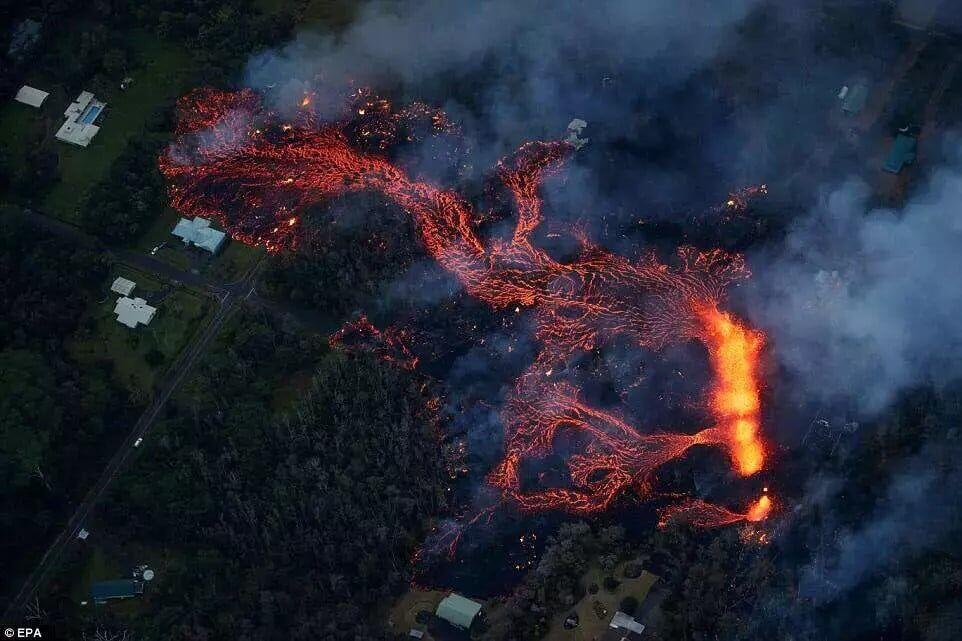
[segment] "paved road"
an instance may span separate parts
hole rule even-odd
[[[203,275],[182,270],[142,252],[128,249],[114,249],[109,247],[96,237],[85,232],[79,228],[33,210],[28,209],[20,212],[20,218],[28,224],[37,227],[82,246],[105,253],[115,259],[132,265],[142,270],[158,274],[172,281],[176,281],[202,289],[212,290],[216,294],[223,290]]]
[[[232,312],[241,301],[247,300],[253,295],[256,276],[263,262],[263,256],[237,281],[223,285],[212,285],[201,276],[187,273],[145,255],[126,251],[112,252],[96,239],[71,226],[35,213],[25,213],[27,220],[60,236],[68,237],[81,244],[108,252],[140,267],[176,280],[203,287],[217,302],[217,309],[206,326],[193,339],[172,364],[149,406],[139,418],[128,435],[109,461],[98,480],[75,509],[65,528],[50,545],[37,565],[4,612],[4,621],[15,621],[50,572],[57,564],[70,543],[76,539],[76,535],[133,453],[135,442],[146,435],[173,393],[197,363]]]

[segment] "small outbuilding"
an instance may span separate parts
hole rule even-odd
[[[129,296],[133,291],[136,285],[135,282],[122,277],[117,277],[111,286],[111,291],[124,296]]]
[[[914,137],[901,133],[896,136],[889,154],[884,164],[884,170],[890,173],[897,174],[907,165],[914,163],[916,157],[917,141]]]
[[[182,239],[185,244],[195,246],[214,254],[222,247],[226,239],[226,234],[212,227],[209,220],[199,217],[192,219],[181,218],[172,231],[173,235]]]
[[[473,623],[481,612],[482,608],[481,604],[456,594],[450,594],[441,601],[436,610],[436,616],[446,621],[455,627],[466,630],[470,628]]]
[[[132,579],[119,579],[95,582],[91,587],[91,595],[95,604],[103,604],[113,600],[121,600],[134,597],[143,593],[144,588],[142,582]]]
[[[603,641],[635,641],[641,639],[641,635],[645,628],[645,626],[637,621],[632,617],[621,611],[616,611],[605,633],[602,637]]]
[[[120,297],[117,302],[114,309],[118,322],[130,328],[135,328],[139,325],[148,325],[151,321],[157,311],[155,307],[148,305],[145,299],[139,298]]]
[[[41,107],[43,103],[49,95],[49,93],[35,88],[28,85],[23,85],[18,91],[15,97],[16,101],[35,108]]]

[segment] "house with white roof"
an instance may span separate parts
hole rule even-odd
[[[212,227],[209,220],[196,216],[193,220],[181,218],[172,231],[173,235],[181,238],[186,245],[193,245],[214,254],[222,247],[226,239],[226,234]]]
[[[124,296],[129,296],[135,288],[136,284],[135,282],[122,277],[117,277],[111,286],[111,291]]]
[[[147,304],[146,300],[141,298],[132,298],[124,296],[118,299],[114,309],[118,322],[130,328],[136,328],[139,324],[148,325],[156,313],[157,309]]]
[[[18,91],[15,97],[16,101],[29,106],[37,108],[41,107],[43,103],[49,95],[49,93],[24,84]]]
[[[65,121],[54,136],[59,140],[83,147],[87,146],[100,129],[95,122],[106,107],[106,103],[97,100],[91,92],[83,91],[74,102],[70,104],[64,113]]]

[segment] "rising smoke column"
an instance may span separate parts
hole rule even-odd
[[[581,237],[581,253],[569,262],[558,262],[529,240],[544,218],[539,185],[573,150],[566,142],[530,142],[497,164],[497,176],[513,197],[518,217],[511,237],[484,242],[475,227],[472,206],[457,193],[414,179],[380,155],[351,144],[344,123],[316,124],[309,109],[285,122],[263,108],[258,95],[249,90],[233,93],[199,89],[180,100],[176,141],[158,162],[169,183],[170,204],[185,215],[214,218],[226,227],[234,238],[275,251],[295,245],[300,231],[298,212],[304,206],[354,191],[376,191],[411,215],[427,254],[455,276],[468,293],[497,310],[515,306],[533,310],[540,353],[515,384],[502,416],[506,440],[504,456],[490,473],[487,481],[522,511],[559,509],[582,515],[606,509],[626,488],[647,496],[652,473],[696,444],[724,448],[734,470],[743,477],[759,472],[766,461],[761,437],[758,362],[764,336],[719,308],[728,285],[749,275],[742,259],[718,250],[703,252],[680,248],[676,267],[661,263],[652,252],[634,261],[609,252]],[[653,350],[694,340],[706,346],[714,381],[707,404],[713,421],[695,434],[639,431],[618,415],[586,405],[575,387],[553,373],[576,353],[603,347],[617,337],[626,337],[639,346]],[[551,454],[557,434],[576,433],[588,441],[584,451],[568,459],[572,488],[522,489],[518,471],[523,461]],[[684,502],[674,513],[696,513],[698,525],[721,525],[742,520],[760,520],[768,513],[768,497],[763,497],[744,514],[698,502]],[[373,336],[374,328],[363,326],[364,333]]]

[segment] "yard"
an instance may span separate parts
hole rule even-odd
[[[158,108],[172,101],[189,85],[191,74],[191,58],[185,50],[159,40],[156,36],[146,33],[135,33],[131,36],[136,67],[129,72],[134,81],[126,91],[116,91],[99,122],[101,129],[86,149],[62,143],[58,144],[61,178],[44,199],[43,210],[67,222],[76,222],[78,205],[85,191],[105,177],[113,161],[125,148],[129,139],[143,130],[147,118]],[[56,104],[59,114],[74,96],[66,96],[66,102],[60,101]]]
[[[420,611],[427,611],[433,614],[441,600],[446,596],[447,592],[435,590],[423,590],[419,588],[411,587],[398,601],[390,611],[389,627],[394,633],[406,635],[410,629],[416,629],[425,631],[424,641],[431,641],[432,637],[427,631],[425,624],[419,624],[416,619],[417,615]]]
[[[67,222],[76,223],[78,208],[86,191],[106,176],[113,162],[124,150],[130,138],[142,132],[149,117],[158,109],[168,104],[189,86],[192,74],[190,57],[185,50],[163,42],[151,34],[135,32],[130,37],[133,49],[131,77],[135,79],[126,91],[116,90],[113,96],[104,97],[108,105],[98,124],[101,128],[88,147],[81,148],[54,139],[54,134],[63,122],[63,111],[76,96],[76,92],[68,92],[58,79],[40,75],[25,77],[25,82],[50,93],[42,108],[38,110],[9,100],[0,110],[0,142],[6,149],[10,162],[18,162],[43,142],[55,150],[59,160],[60,180],[45,194],[36,195],[41,210]]]
[[[72,356],[83,364],[106,360],[112,362],[115,379],[129,390],[135,401],[143,401],[149,398],[156,380],[170,365],[199,326],[207,311],[207,301],[201,296],[189,290],[164,284],[147,274],[125,266],[119,266],[104,285],[102,299],[92,304],[69,346]],[[138,283],[131,296],[144,298],[158,310],[151,324],[132,329],[118,323],[113,311],[118,295],[109,291],[110,283],[119,275]]]
[[[634,616],[638,617],[638,612],[644,611],[644,604],[649,592],[658,580],[657,576],[645,570],[636,578],[629,578],[624,576],[624,569],[627,564],[621,563],[612,574],[620,582],[615,590],[611,591],[602,586],[606,573],[598,567],[591,567],[580,580],[583,586],[597,585],[599,590],[594,594],[588,593],[572,608],[555,616],[551,621],[548,632],[544,638],[548,641],[591,641],[600,638],[623,599],[630,596],[634,597],[640,606]],[[572,611],[578,614],[579,626],[567,631],[563,624],[564,620]]]

